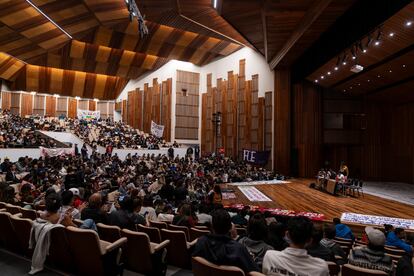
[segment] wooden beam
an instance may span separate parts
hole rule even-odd
[[[263,0],[263,5],[261,11],[261,15],[262,25],[264,44],[265,57],[266,63],[268,60],[268,45],[267,32],[267,28],[266,11],[265,11],[267,4],[267,0]]]
[[[302,36],[325,9],[331,2],[333,0],[319,0],[314,6],[313,4],[309,10],[306,13],[303,18],[284,45],[275,56],[274,56],[269,64],[271,69],[274,69],[280,62],[295,44]]]

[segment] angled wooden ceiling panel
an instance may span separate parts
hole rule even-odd
[[[9,55],[2,52],[0,52],[0,78],[7,80],[14,80],[22,69],[24,69],[25,65],[25,63]]]

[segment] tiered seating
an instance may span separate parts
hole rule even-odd
[[[348,264],[346,264],[342,266],[342,276],[365,276],[384,275],[388,275],[386,272],[377,270],[373,270],[359,267]]]
[[[233,266],[219,266],[212,263],[201,257],[192,257],[192,270],[195,276],[244,276],[245,274],[240,268]],[[251,272],[247,275],[254,276],[263,276],[264,274],[257,272]]]
[[[197,240],[191,242],[187,242],[186,234],[182,231],[177,231],[162,229],[161,234],[162,240],[171,240],[167,248],[167,263],[181,268],[191,268],[191,251]]]

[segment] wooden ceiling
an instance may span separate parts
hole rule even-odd
[[[363,47],[363,49],[356,48],[356,59],[352,59],[351,47],[343,49],[342,54],[334,57],[307,77],[307,79],[325,87],[334,89],[351,95],[365,98],[371,100],[385,101],[395,103],[401,103],[414,100],[413,86],[414,82],[414,2],[411,2],[384,22],[370,33],[354,42],[358,44],[360,40]],[[358,64],[364,67],[364,70],[358,73],[354,73],[349,70],[354,64]],[[381,34],[378,46],[375,44],[379,29]],[[342,64],[344,53],[346,56],[346,65]],[[370,38],[371,42],[367,48],[367,43]],[[406,22],[412,22],[411,26]],[[366,52],[362,52],[365,48]]]
[[[193,1],[156,1],[150,0],[136,1],[146,19],[149,35],[141,38],[138,33],[138,23],[129,21],[129,14],[124,0],[30,0],[33,4],[61,27],[63,31],[56,26],[26,0],[2,0],[0,4],[0,77],[12,82],[12,88],[24,90],[105,99],[115,99],[129,79],[135,79],[150,71],[155,70],[172,59],[188,61],[198,65],[204,65],[215,59],[231,54],[245,45],[250,46],[244,38],[214,10],[210,1],[201,0]],[[6,69],[12,64],[12,69]]]

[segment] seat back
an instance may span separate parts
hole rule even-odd
[[[335,276],[339,274],[340,270],[340,266],[334,262],[328,261],[327,262],[329,270],[329,275],[331,276]]]
[[[10,204],[6,204],[5,209],[6,207],[7,212],[8,212],[13,215],[21,212],[21,207]]]
[[[35,220],[37,217],[37,212],[35,210],[22,208],[21,207],[20,211],[22,214],[22,218],[27,218],[33,220]]]
[[[156,243],[160,243],[161,241],[161,237],[160,230],[157,228],[153,227],[149,227],[138,224],[137,226],[136,224],[137,231],[145,233],[149,236],[150,241]]]
[[[246,236],[247,234],[247,229],[243,227],[236,227],[237,234],[240,236]]]
[[[101,240],[107,241],[112,243],[121,238],[121,229],[117,226],[108,225],[100,223],[96,224],[98,231],[99,236]]]
[[[167,229],[167,223],[163,222],[153,221],[149,221],[149,225],[152,227],[155,227],[161,230],[162,229]]]
[[[245,275],[243,271],[239,268],[234,266],[219,266],[212,263],[201,257],[193,257],[192,260],[192,270],[195,276],[243,276]]]
[[[162,229],[161,234],[162,240],[171,240],[167,248],[167,263],[181,268],[189,268],[191,265],[191,256],[189,251],[187,247],[187,240],[184,231],[177,231]]]
[[[50,239],[49,254],[47,258],[47,263],[61,270],[69,272],[74,272],[74,258],[72,252],[71,252],[67,235],[67,231],[65,227],[56,227],[51,230],[50,235]]]
[[[20,218],[16,216],[10,216],[10,218],[11,222],[16,234],[17,242],[18,240],[19,251],[25,255],[25,256],[30,257],[32,256],[33,250],[29,249],[29,243],[31,230],[33,222],[32,220],[25,218]]]
[[[385,253],[387,253],[391,255],[398,256],[402,256],[406,254],[406,252],[404,250],[396,248],[391,248],[387,246],[385,246]]]
[[[200,237],[208,234],[211,232],[208,230],[203,230],[195,228],[190,228],[189,233],[190,231],[190,240],[192,241],[199,238]]]
[[[151,253],[150,240],[148,235],[144,233],[132,231],[127,229],[122,229],[122,236],[128,238],[127,245],[125,248],[125,262],[126,268],[135,272],[147,275],[153,272],[153,268],[151,258]]]
[[[0,202],[0,209],[1,209],[5,208],[7,203],[3,202]]]
[[[350,264],[346,264],[342,266],[342,276],[361,276],[388,275],[386,272],[378,270],[375,270],[358,267]]]
[[[97,233],[92,230],[81,229],[69,226],[67,229],[67,235],[69,243],[70,250],[72,251],[78,274],[85,275],[103,275],[104,272],[101,255],[102,257],[100,241]]]
[[[184,226],[179,226],[171,224],[167,226],[169,230],[177,231],[181,231],[185,233],[187,241],[190,241],[190,236],[188,227]]]
[[[19,244],[18,242],[16,233],[14,228],[11,222],[11,214],[7,212],[0,212],[0,241],[3,246],[7,249],[14,252],[19,253]]]

